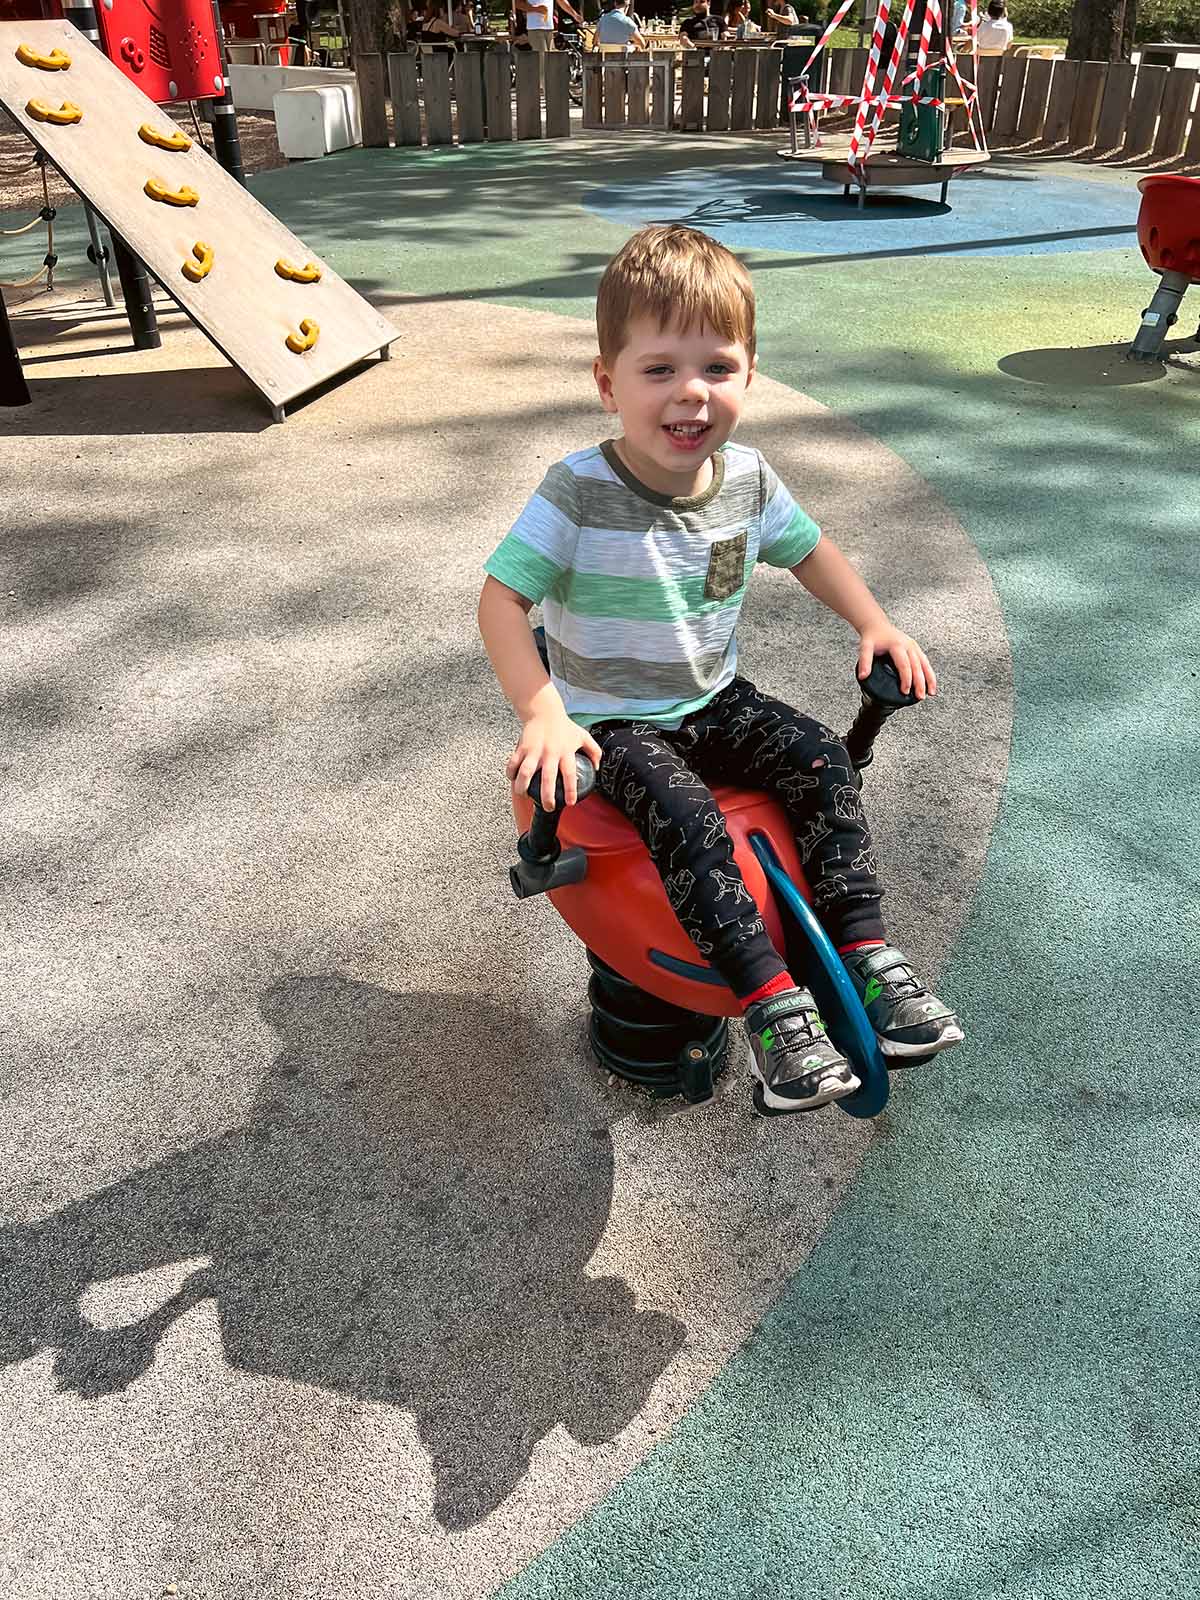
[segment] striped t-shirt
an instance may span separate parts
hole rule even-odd
[[[757,561],[792,568],[813,550],[821,535],[816,525],[796,504],[757,450],[729,442],[713,457],[713,481],[702,494],[676,499],[653,491],[631,475],[610,442],[573,453],[552,467],[508,534],[484,565],[488,574],[542,608],[551,677],[571,718],[584,727],[609,719],[638,719],[673,729],[728,685],[736,671],[736,625],[749,575]]]

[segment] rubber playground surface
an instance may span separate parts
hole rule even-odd
[[[60,215],[63,291],[14,319],[36,403],[0,414],[0,765],[4,1113],[0,1239],[0,1589],[8,1600],[459,1598],[554,1600],[1192,1600],[1200,1595],[1200,1123],[1193,995],[1200,958],[1200,656],[1200,354],[1190,294],[1163,368],[1121,361],[1154,284],[1136,249],[1132,174],[1004,161],[951,186],[949,211],[919,192],[852,209],[751,141],[713,138],[354,153],[259,175],[254,192],[397,323],[394,352],[274,426],[244,382],[176,316],[156,353],[132,352],[120,315],[87,312],[79,219]],[[597,1075],[584,1048],[586,962],[554,910],[508,891],[514,836],[501,770],[514,731],[474,629],[481,563],[552,459],[609,432],[590,389],[591,309],[599,271],[634,226],[680,216],[745,252],[759,292],[760,372],[744,428],[936,661],[943,693],[886,728],[863,792],[881,844],[890,928],[965,1018],[965,1046],[895,1081],[885,1116],[753,1120],[742,1068],[709,1108],[671,1115]],[[844,726],[854,710],[851,637],[786,575],[761,571],[743,615],[743,657],[761,684]],[[44,246],[31,234],[0,250],[0,277],[27,276]]]

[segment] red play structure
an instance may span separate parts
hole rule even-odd
[[[1160,284],[1143,315],[1141,326],[1129,354],[1131,358],[1146,360],[1161,359],[1161,346],[1168,330],[1177,320],[1178,307],[1189,284],[1200,282],[1200,179],[1177,175],[1155,175],[1142,178],[1137,186],[1143,196],[1138,219],[1138,241],[1147,264],[1160,276]]]

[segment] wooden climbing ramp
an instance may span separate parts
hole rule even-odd
[[[384,355],[397,335],[393,327],[250,194],[68,22],[54,21],[0,23],[0,103],[102,218],[145,262],[150,272],[222,352],[261,391],[279,417],[290,402],[375,353]]]

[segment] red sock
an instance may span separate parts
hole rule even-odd
[[[748,996],[738,998],[738,1003],[744,1012],[753,1004],[791,988],[797,987],[794,980],[788,972],[784,971]]]
[[[886,940],[881,939],[867,939],[861,940],[837,947],[839,954],[846,954],[863,948],[884,947]]]

